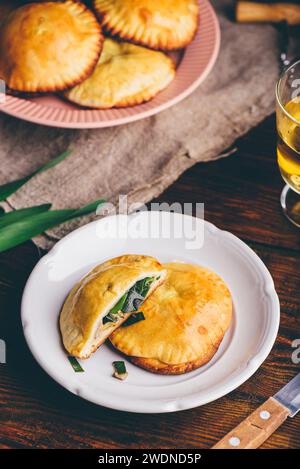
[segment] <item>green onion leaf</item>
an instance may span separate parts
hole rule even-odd
[[[114,369],[114,373],[113,376],[119,379],[124,380],[127,376],[128,375],[124,361],[114,361],[113,364]]]
[[[67,150],[38,169],[29,175],[22,178],[5,184],[0,187],[0,202],[6,199],[20,188],[36,175],[45,171],[53,167],[65,159],[71,152],[71,150]]]
[[[129,317],[122,325],[122,327],[127,327],[132,325],[138,322],[145,320],[145,316],[144,316],[143,312],[140,312],[136,313],[132,313]]]
[[[115,369],[119,374],[123,374],[127,372],[125,362],[123,361],[115,361],[114,360],[113,365]]]
[[[0,228],[0,252],[2,252],[18,245],[42,233],[47,230],[72,219],[77,218],[95,211],[100,204],[104,203],[104,200],[98,200],[79,209],[72,209],[56,210],[35,214]]]
[[[154,279],[153,277],[147,277],[137,282],[135,286],[135,290],[144,297],[146,296],[149,290],[152,283],[153,283]]]
[[[84,370],[79,363],[76,358],[72,356],[68,356],[68,359],[75,372],[84,372]]]
[[[145,298],[149,290],[152,283],[153,283],[154,279],[153,277],[147,277],[137,282],[129,291],[127,298],[122,310],[122,311],[126,313],[130,313],[139,309]]]
[[[128,293],[125,304],[124,305],[122,309],[123,313],[130,313],[138,310],[144,300],[144,297],[135,291],[133,286]]]
[[[117,321],[119,318],[118,313],[123,310],[122,309],[127,297],[128,293],[125,293],[116,304],[103,319],[103,324],[105,324],[108,322],[117,322]]]
[[[98,207],[99,206],[107,202],[103,199],[99,199],[95,201],[94,201],[87,205],[81,208],[73,210],[74,213],[73,213],[69,219],[72,219],[83,216],[96,211]]]
[[[27,217],[38,213],[42,213],[47,211],[51,208],[51,204],[42,204],[44,205],[33,206],[33,207],[16,210],[6,213],[0,216],[0,229],[12,223],[22,220],[22,219]]]
[[[117,322],[120,318],[119,312],[121,311],[124,313],[130,313],[138,310],[149,290],[151,285],[154,280],[154,277],[147,277],[135,283],[135,285],[127,292],[126,292],[116,304],[103,319],[103,324],[106,324],[108,322]]]

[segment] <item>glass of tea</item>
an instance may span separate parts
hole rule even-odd
[[[276,105],[278,138],[277,153],[278,164],[283,178],[286,184],[281,194],[281,205],[285,214],[291,222],[300,227],[300,60],[291,65],[286,69],[277,83],[276,92]]]

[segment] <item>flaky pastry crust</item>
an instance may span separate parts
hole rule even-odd
[[[102,23],[103,27],[109,34],[117,36],[127,41],[131,41],[138,44],[155,49],[170,50],[174,50],[186,47],[192,40],[197,30],[199,19],[199,9],[198,0],[94,0],[94,7]]]
[[[175,75],[175,69],[173,61],[168,56],[161,52],[152,50],[126,42],[119,42],[108,38],[105,39],[102,54],[94,71],[89,78],[80,84],[64,93],[65,98],[78,105],[100,109],[118,108],[137,105],[150,100],[170,84]]]
[[[154,280],[148,293],[149,295],[164,279],[166,272],[159,262],[151,256],[137,255],[123,255],[100,264],[91,271],[73,287],[64,303],[60,316],[60,328],[64,345],[69,354],[82,359],[88,358],[106,339],[109,335],[127,319],[130,314],[124,315],[123,319],[105,324],[102,320],[129,289],[138,281],[149,276],[160,278]]]
[[[206,364],[215,354],[231,321],[232,311],[232,302],[230,292],[222,279],[212,271],[197,266],[178,263],[171,263],[164,266],[168,272],[165,282],[144,302],[142,310],[146,319],[129,327],[116,330],[110,338],[113,345],[131,359],[133,363],[154,373],[167,374],[178,374],[185,373]]]
[[[93,13],[81,2],[67,0],[67,1],[35,3],[26,4],[13,11],[4,22],[0,30],[0,78],[4,80],[8,88],[20,92],[53,92],[69,88],[81,82],[91,74],[98,60],[102,47],[103,40],[101,27]]]

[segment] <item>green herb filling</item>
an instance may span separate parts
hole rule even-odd
[[[145,298],[155,278],[153,277],[147,277],[139,281],[127,292],[126,292],[116,304],[103,319],[103,324],[110,322],[116,322],[120,319],[124,317],[124,313],[130,313],[138,310]]]
[[[79,363],[76,358],[72,356],[68,356],[68,359],[71,365],[76,373],[79,372],[84,372],[84,370]]]
[[[128,376],[128,375],[124,361],[114,361],[113,364],[114,370],[114,374],[112,375],[118,379],[123,380]]]

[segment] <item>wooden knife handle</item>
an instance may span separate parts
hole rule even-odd
[[[270,398],[233,430],[229,433],[212,448],[215,449],[253,449],[257,448],[274,433],[275,430],[286,420],[290,413],[288,409],[273,398]]]
[[[300,6],[296,4],[292,3],[280,3],[266,4],[253,2],[243,1],[238,1],[236,7],[236,18],[238,22],[277,22],[286,21],[292,25],[300,24]]]

